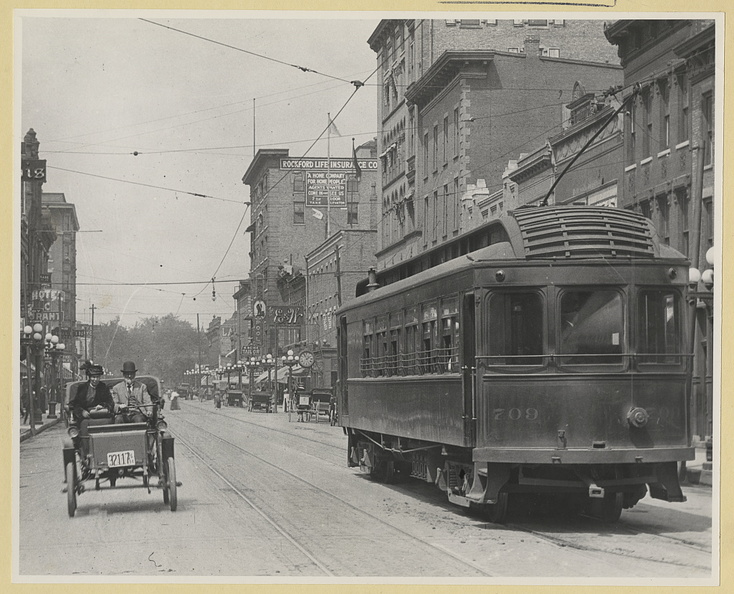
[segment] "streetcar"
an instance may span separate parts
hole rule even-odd
[[[347,436],[348,466],[358,467],[383,483],[410,476],[438,485],[453,504],[479,510],[492,522],[504,522],[510,498],[537,499],[613,522],[646,495],[669,502],[685,502],[678,478],[678,462],[694,459],[689,422],[691,359],[686,351],[688,262],[683,255],[661,241],[648,218],[617,208],[570,206],[523,207],[396,266],[371,274],[357,286],[357,298],[338,310],[338,419]]]
[[[88,436],[81,436],[77,427],[72,421],[68,428],[68,437],[63,444],[63,458],[68,517],[74,517],[78,505],[77,497],[85,492],[87,483],[93,483],[96,491],[118,487],[118,481],[125,478],[125,487],[143,487],[151,494],[151,487],[161,490],[164,504],[169,505],[172,512],[177,510],[177,487],[182,484],[177,481],[174,456],[174,439],[167,430],[167,424],[159,411],[158,396],[161,392],[158,378],[151,376],[138,376],[137,379],[146,385],[155,403],[138,407],[146,416],[146,422],[114,424],[111,412],[106,409],[91,411],[88,428]],[[81,382],[77,381],[67,384],[66,403],[71,400]],[[110,389],[125,378],[101,378]],[[151,480],[155,477],[158,481],[153,485]]]

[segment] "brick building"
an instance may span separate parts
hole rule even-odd
[[[304,337],[304,308],[306,304],[305,255],[338,230],[374,228],[377,213],[376,196],[377,159],[374,139],[355,150],[361,175],[355,170],[353,154],[347,157],[290,157],[288,149],[260,149],[243,176],[243,182],[250,187],[251,223],[247,230],[251,235],[249,292],[253,308],[264,306],[265,316],[254,315],[252,331],[253,342],[261,348],[261,355],[268,353],[278,356],[285,346],[298,344]],[[276,325],[273,315],[277,311],[284,315]]]
[[[457,21],[398,20],[382,21],[368,41],[377,54],[382,80],[378,110],[378,151],[383,166],[379,190],[382,212],[378,227],[378,268],[390,267],[463,232],[461,198],[469,191],[481,187],[483,193],[492,194],[501,189],[506,156],[515,153],[539,137],[547,137],[565,118],[564,105],[568,103],[577,82],[593,93],[620,84],[622,76],[618,60],[604,41],[602,21],[530,20],[463,20]]]
[[[306,263],[307,295],[305,344],[313,350],[316,362],[312,369],[313,385],[326,387],[333,386],[336,380],[337,369],[336,362],[336,310],[342,305],[354,298],[357,283],[366,278],[368,269],[375,265],[374,255],[376,246],[376,229],[344,229],[335,233],[324,242],[306,255]]]
[[[74,372],[78,371],[74,334],[76,322],[76,234],[80,229],[74,204],[68,203],[63,193],[42,193],[42,208],[55,232],[56,239],[50,248],[48,271],[50,275],[50,286],[63,292],[58,304],[60,314],[59,335],[66,346],[64,359]]]
[[[569,117],[563,125],[563,132],[538,143],[538,148],[526,154],[520,154],[518,159],[509,161],[503,176],[503,188],[483,202],[474,197],[464,200],[465,207],[474,205],[474,225],[480,224],[518,206],[541,203],[553,187],[553,192],[548,198],[548,204],[569,204],[617,207],[621,173],[624,116],[621,112],[613,117],[614,112],[621,106],[621,96],[589,93],[579,88],[574,94],[578,96],[567,105]],[[501,207],[494,209],[494,196]],[[590,143],[585,151],[579,154],[581,148]]]
[[[617,47],[624,71],[625,94],[632,93],[636,85],[638,91],[625,122],[623,168],[619,207],[637,210],[652,220],[664,241],[688,256],[699,271],[712,265],[706,261],[707,251],[714,246],[715,210],[715,59],[716,32],[714,21],[701,20],[619,20],[606,28],[607,39]],[[692,417],[693,434],[703,438],[713,433],[713,298],[703,283],[699,283],[694,339],[694,367]]]

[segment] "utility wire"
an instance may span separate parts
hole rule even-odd
[[[349,81],[343,78],[331,75],[300,65],[287,62],[262,54],[231,45],[186,31],[142,18],[141,21],[167,29],[205,41],[257,57],[283,65],[295,68],[303,72],[316,74],[340,81],[353,84],[356,81]]]
[[[48,168],[82,175],[114,181],[136,185],[178,193],[191,195],[196,197],[212,199],[237,204],[243,204],[242,201],[231,200],[210,195],[198,193],[177,189],[170,188],[161,186],[117,178],[110,177],[91,173],[78,171],[49,165]],[[243,203],[249,205],[248,201]]]

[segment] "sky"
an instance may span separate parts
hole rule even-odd
[[[367,41],[380,19],[349,13],[233,13],[153,11],[88,11],[25,11],[16,16],[16,106],[16,147],[31,127],[40,143],[39,158],[47,160],[47,179],[42,191],[64,193],[66,201],[75,205],[80,228],[77,238],[77,321],[90,324],[93,304],[96,325],[118,317],[122,325],[131,326],[145,318],[172,314],[205,328],[214,315],[229,319],[235,308],[232,295],[249,272],[249,235],[243,233],[249,224],[249,188],[241,180],[253,157],[253,127],[256,148],[288,148],[292,156],[326,156],[326,135],[308,151],[326,127],[330,112],[341,136],[330,138],[332,156],[351,156],[352,137],[357,145],[377,136],[377,60]],[[352,80],[368,81],[356,93]],[[212,276],[217,296],[212,300]]]

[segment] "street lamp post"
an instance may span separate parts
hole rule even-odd
[[[689,273],[689,298],[691,307],[690,352],[694,355],[696,340],[696,330],[698,318],[696,314],[697,310],[705,310],[705,328],[701,329],[706,338],[707,346],[705,353],[704,367],[701,371],[704,389],[703,399],[705,403],[706,429],[710,433],[706,442],[706,462],[703,470],[711,470],[711,464],[713,457],[713,390],[709,378],[713,378],[713,319],[715,250],[712,246],[706,253],[705,258],[710,268],[705,269],[702,273],[696,268],[690,268]],[[703,284],[703,291],[699,286]]]
[[[60,402],[58,393],[59,383],[59,379],[62,374],[58,372],[58,359],[63,355],[65,348],[65,344],[59,342],[58,336],[48,333],[45,337],[46,345],[45,352],[51,359],[51,380],[47,391],[49,412],[46,418],[53,419],[57,418],[55,410],[56,404]]]
[[[292,377],[292,368],[298,363],[298,359],[294,355],[294,351],[289,349],[286,354],[282,356],[281,360],[283,364],[288,366],[288,387],[289,397],[291,401],[290,408],[293,408],[293,404],[295,397],[293,384]]]
[[[26,325],[23,330],[23,336],[21,339],[21,344],[26,347],[27,380],[28,392],[28,400],[31,436],[35,436],[35,424],[42,422],[42,416],[37,398],[40,380],[40,372],[36,355],[38,354],[43,344],[43,326],[37,322],[34,326]],[[33,383],[30,376],[31,368],[31,364],[34,359],[35,369]]]
[[[268,375],[268,388],[271,393],[270,397],[273,404],[273,410],[277,413],[277,392],[274,388],[274,384],[272,380],[271,372],[275,364],[275,360],[272,355],[268,353],[266,356],[264,356],[260,362],[260,365],[265,369],[267,369]]]

